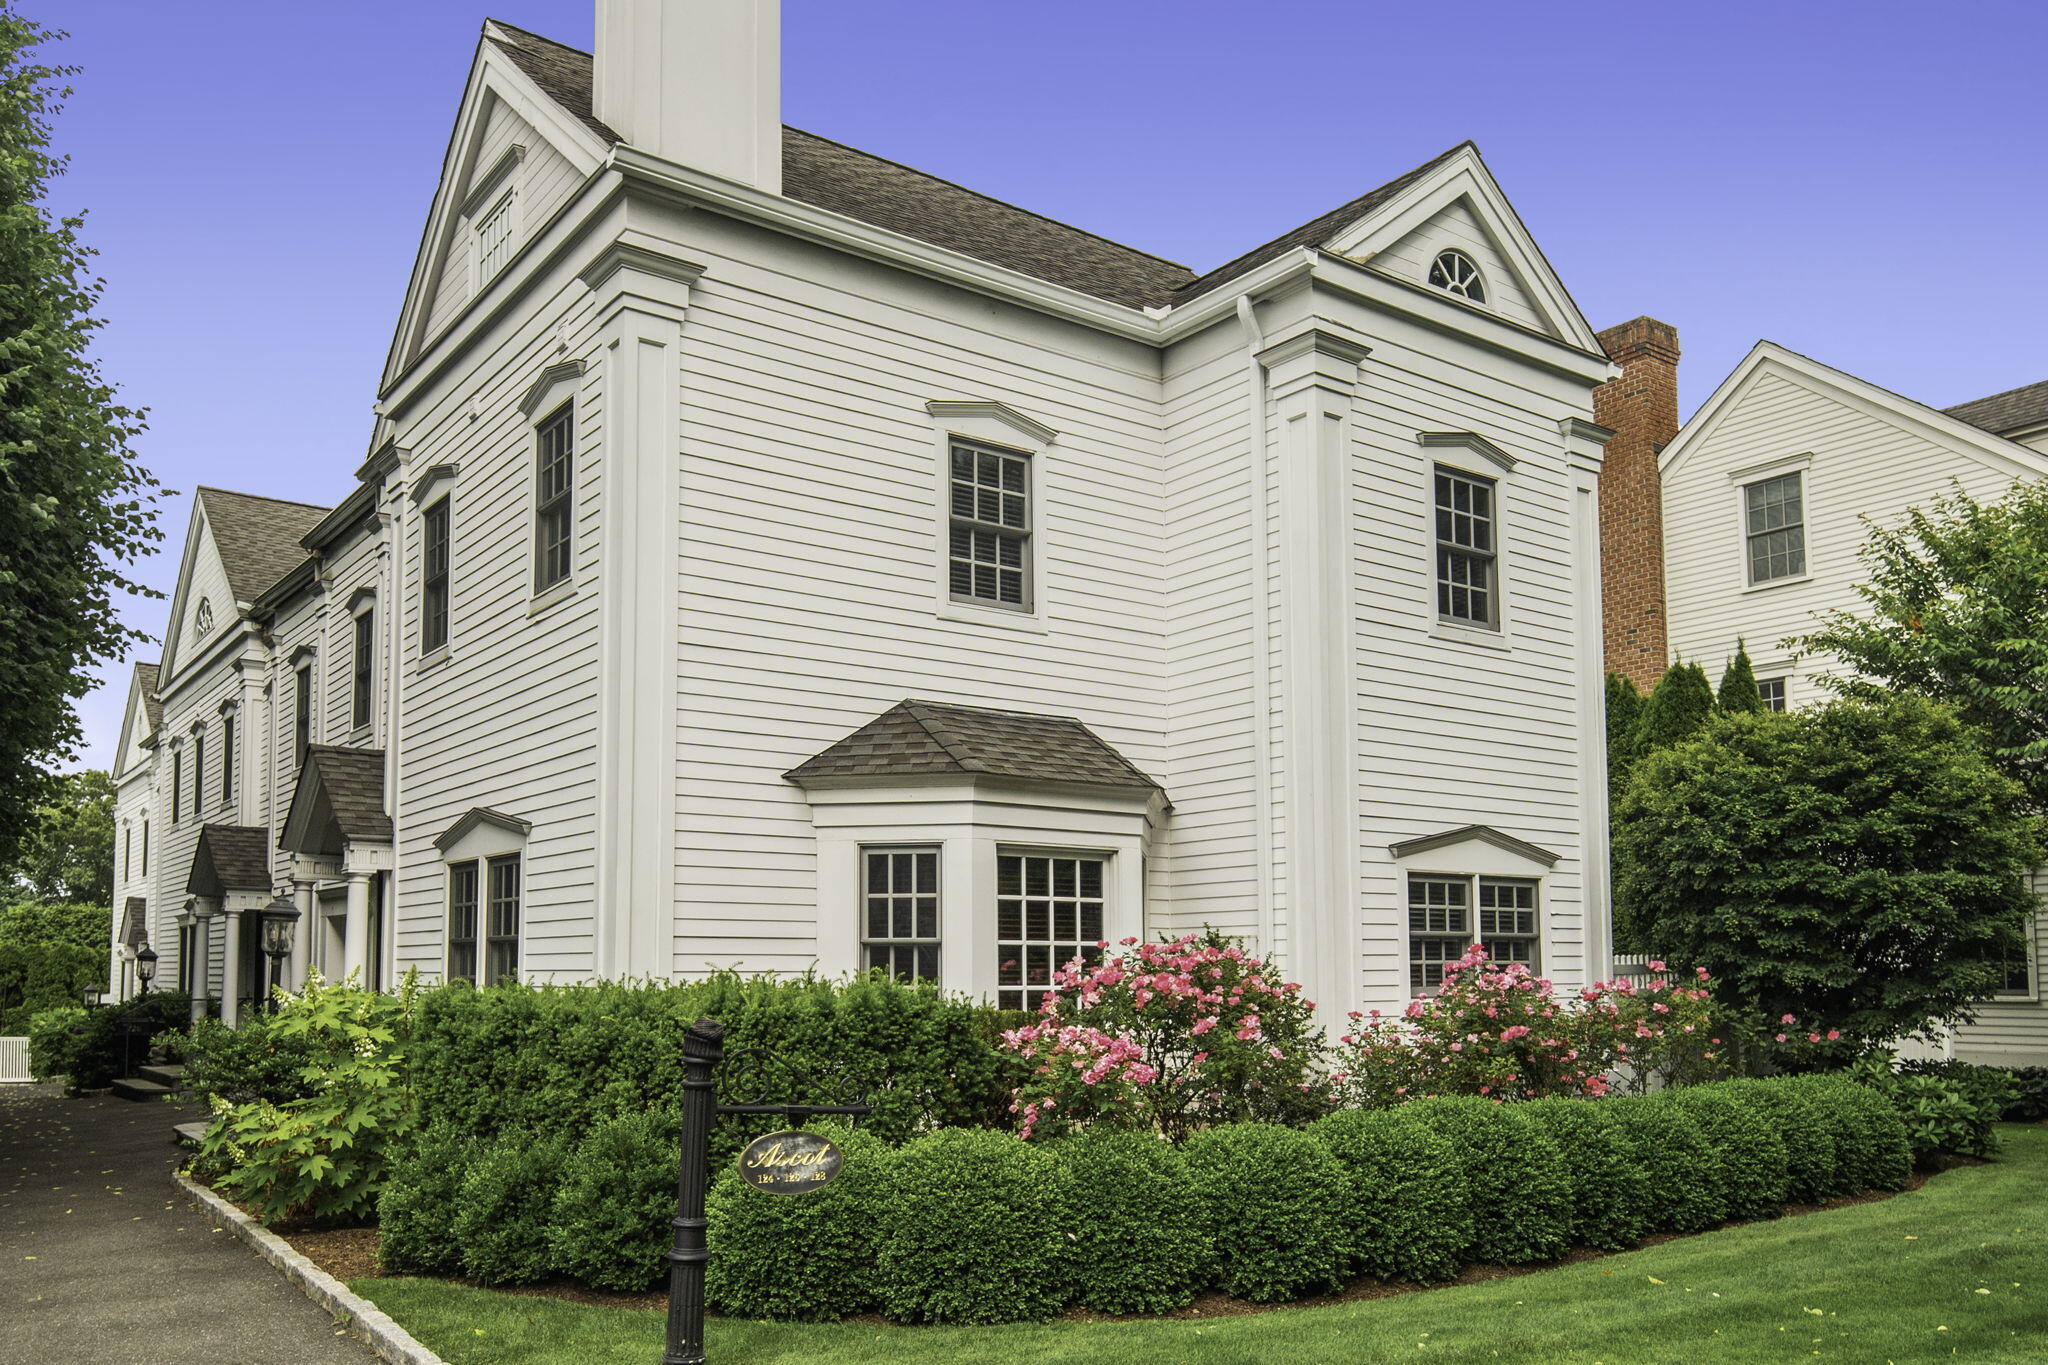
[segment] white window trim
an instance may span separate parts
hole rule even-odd
[[[1813,576],[1814,546],[1811,530],[1813,522],[1813,482],[1811,476],[1812,455],[1808,453],[1785,459],[1756,464],[1731,472],[1728,477],[1732,488],[1740,589],[1745,594],[1762,592],[1812,581]],[[1748,487],[1793,473],[1800,475],[1803,541],[1805,570],[1798,574],[1757,582],[1751,576],[1746,498]]]
[[[2016,1004],[2039,1003],[2041,999],[2041,926],[2044,912],[2037,910],[2030,913],[2024,933],[2026,948],[2024,960],[2028,985],[2024,991],[1995,990],[1985,998],[1985,1003],[2002,1004]]]
[[[525,146],[516,144],[507,149],[484,175],[478,178],[459,209],[468,244],[470,294],[474,297],[493,281],[518,253],[518,242],[523,231],[523,199],[515,173],[525,154]],[[514,244],[499,268],[486,276],[482,266],[483,247],[482,227],[501,204],[506,206],[509,240]]]
[[[581,360],[570,360],[547,366],[535,380],[518,405],[525,419],[522,432],[526,447],[524,462],[523,522],[525,579],[529,617],[542,614],[579,595],[585,575],[583,536],[578,533],[582,473],[588,452],[581,427],[584,415],[580,389],[585,366]],[[568,576],[544,588],[538,588],[538,539],[540,446],[539,429],[566,403],[571,404],[570,561]]]
[[[930,943],[937,951],[937,980],[943,984],[949,969],[945,932],[945,916],[948,904],[944,846],[928,841],[913,843],[881,842],[860,844],[855,864],[855,873],[859,884],[855,890],[859,971],[873,970],[869,963],[869,948],[875,944],[921,946],[927,941],[913,936],[909,938],[887,937],[877,940],[870,936],[867,926],[867,900],[871,893],[867,885],[867,860],[870,854],[929,853],[937,855],[938,862],[934,897],[938,903],[939,918],[935,926],[937,933]]]
[[[932,541],[934,612],[943,621],[1042,634],[1049,630],[1046,606],[1047,561],[1054,516],[1047,495],[1048,463],[1057,432],[1001,403],[991,400],[935,400],[925,404],[932,420],[934,534]],[[1028,529],[1026,545],[1027,608],[1020,608],[953,598],[950,587],[951,451],[955,439],[1024,455],[1027,468]]]
[[[1419,615],[1425,632],[1432,638],[1461,645],[1507,651],[1515,649],[1511,600],[1515,539],[1510,533],[1517,502],[1513,471],[1519,462],[1490,442],[1469,433],[1420,433],[1417,440],[1423,447],[1418,495],[1422,512],[1423,570]],[[1437,466],[1493,482],[1494,495],[1494,569],[1495,625],[1483,626],[1442,619],[1437,610],[1437,550],[1434,479]]]
[[[451,897],[455,865],[476,862],[478,869],[478,934],[475,945],[475,971],[481,976],[486,964],[488,944],[488,865],[493,858],[517,857],[520,865],[520,906],[516,978],[523,980],[529,976],[526,949],[529,938],[531,895],[531,862],[528,853],[530,827],[525,821],[483,809],[474,809],[459,817],[435,842],[442,868],[440,912],[441,957],[435,968],[445,980],[452,947]]]
[[[382,651],[379,647],[378,605],[374,589],[359,589],[350,602],[348,614],[349,682],[349,734],[352,739],[374,738],[379,717],[379,677]],[[358,722],[355,715],[356,686],[361,665],[362,621],[366,616],[370,618],[367,699],[364,718]]]

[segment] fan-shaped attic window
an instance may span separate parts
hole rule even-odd
[[[1485,303],[1486,296],[1484,280],[1479,269],[1469,256],[1457,250],[1445,250],[1435,257],[1428,276],[1429,283],[1447,292],[1475,303]]]
[[[194,620],[195,633],[200,640],[207,638],[212,632],[214,624],[213,610],[209,600],[202,598],[195,611]]]

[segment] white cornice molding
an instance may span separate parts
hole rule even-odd
[[[506,180],[523,160],[526,150],[523,144],[514,144],[505,151],[486,173],[474,180],[470,191],[457,208],[458,217],[470,217],[501,188]]]
[[[518,410],[530,420],[536,417],[559,386],[576,378],[584,372],[585,366],[582,360],[573,358],[549,365],[535,378],[518,402]]]
[[[1417,443],[1427,449],[1445,449],[1460,448],[1474,452],[1497,466],[1504,472],[1512,471],[1519,462],[1515,456],[1479,434],[1467,431],[1432,431],[1417,433]]]
[[[1039,446],[1051,445],[1058,436],[1055,430],[996,400],[932,400],[925,405],[929,415],[942,424],[974,420],[993,421],[1008,426]]]
[[[417,478],[409,495],[411,502],[416,506],[421,506],[433,500],[445,485],[452,484],[459,474],[461,466],[455,462],[443,462],[427,467]]]

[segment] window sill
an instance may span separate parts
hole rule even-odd
[[[449,645],[444,644],[421,655],[415,666],[415,676],[423,676],[446,665],[452,658],[452,651]]]
[[[1512,642],[1503,631],[1437,620],[1432,623],[1428,633],[1431,639],[1510,653],[1514,652]]]
[[[1049,632],[1049,626],[1039,615],[996,607],[980,607],[954,600],[948,600],[940,605],[936,614],[940,620],[1043,635]]]
[[[529,619],[544,615],[577,596],[579,589],[576,581],[572,576],[534,595],[530,602],[527,612]]]
[[[1775,589],[1813,582],[1813,576],[1810,572],[1800,575],[1773,579],[1760,583],[1751,583],[1741,590],[1745,594],[1765,592]]]

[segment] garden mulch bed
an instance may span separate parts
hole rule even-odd
[[[1159,1316],[1176,1319],[1201,1319],[1238,1316],[1282,1309],[1363,1301],[1512,1278],[1566,1265],[1604,1258],[1614,1253],[1580,1247],[1559,1260],[1526,1266],[1470,1265],[1454,1280],[1428,1285],[1361,1279],[1337,1294],[1273,1304],[1251,1302],[1216,1293],[1205,1294],[1183,1309]],[[275,1230],[316,1265],[345,1283],[375,1276],[378,1235],[376,1228],[304,1229],[281,1227]],[[632,1294],[595,1290],[567,1280],[523,1286],[484,1286],[464,1277],[448,1277],[454,1282],[512,1294],[551,1298],[588,1306],[662,1311],[667,1301],[664,1289]],[[1890,1199],[1895,1192],[1872,1192],[1818,1203],[1788,1205],[1784,1216],[1793,1217]],[[1941,1170],[1986,1164],[1980,1158],[1946,1157],[1936,1172],[1914,1171],[1906,1190],[1917,1190]],[[1069,1321],[1117,1320],[1111,1316],[1078,1309],[1063,1315]],[[1646,1237],[1638,1247],[1656,1246],[1690,1235],[1663,1233]],[[852,1321],[882,1323],[880,1315],[868,1315]]]

